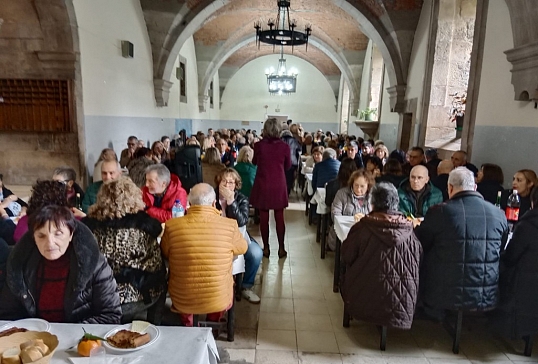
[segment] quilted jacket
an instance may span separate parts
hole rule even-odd
[[[484,200],[478,192],[470,191],[463,191],[456,194],[448,201],[430,209],[421,225],[415,230],[425,252],[421,284],[423,288],[423,299],[425,304],[437,309],[488,309],[496,306],[498,299],[499,265],[501,242],[507,235],[507,222],[503,212],[492,204]]]
[[[341,259],[346,268],[341,287],[342,295],[347,311],[352,317],[379,325],[396,328],[407,329],[411,328],[418,293],[419,281],[419,267],[422,251],[420,243],[414,233],[412,224],[400,212],[372,212],[352,227],[347,238],[342,245],[341,252]]]
[[[232,219],[221,217],[219,210],[209,206],[194,205],[189,208],[187,216],[167,220],[161,243],[161,248],[165,257],[169,259],[169,283],[168,287],[172,303],[172,311],[187,314],[203,314],[223,311],[232,303],[233,293],[232,260],[234,255],[244,254],[247,250],[248,245],[238,228],[237,222]]]
[[[66,284],[64,304],[65,315],[64,322],[69,323],[104,324],[119,324],[121,319],[120,300],[112,271],[105,258],[100,252],[95,238],[89,229],[82,223],[77,221],[71,242],[65,254],[69,254],[70,262],[70,273]],[[37,272],[42,255],[38,251],[33,235],[30,231],[16,244],[9,258],[8,262],[6,283],[0,296],[0,320],[11,320],[38,317],[36,302],[40,301],[36,286]]]

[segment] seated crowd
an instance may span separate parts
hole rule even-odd
[[[60,167],[51,172],[51,180],[37,180],[27,203],[7,189],[0,174],[0,319],[38,317],[55,322],[108,323],[130,322],[137,314],[146,313],[149,321],[160,324],[167,291],[172,299],[171,311],[179,314],[183,325],[193,326],[193,315],[207,314],[207,321],[219,321],[234,300],[233,256],[245,255],[241,293],[251,303],[260,303],[260,298],[252,289],[263,256],[269,257],[269,209],[274,211],[279,248],[278,258],[286,258],[284,245],[285,227],[283,212],[297,181],[309,201],[316,188],[325,188],[331,222],[340,216],[354,216],[356,221],[342,245],[341,260],[346,268],[341,284],[346,315],[384,326],[409,329],[417,311],[434,320],[442,320],[447,310],[487,311],[493,328],[512,338],[538,334],[537,250],[533,244],[538,232],[538,179],[535,172],[526,168],[515,173],[511,189],[505,191],[503,171],[498,165],[487,163],[478,168],[469,162],[464,151],[453,152],[451,159],[441,160],[436,150],[413,147],[408,152],[397,150],[390,152],[382,142],[323,132],[304,133],[300,124],[280,124],[274,119],[267,119],[261,137],[253,130],[210,130],[187,138],[184,132],[171,139],[165,136],[150,145],[131,135],[119,158],[112,149],[104,148],[95,166],[93,181],[85,191],[77,184],[74,168]],[[251,206],[256,210],[263,242],[262,247],[247,232]],[[519,220],[507,220],[504,211],[514,190],[519,195]],[[335,250],[337,237],[333,226],[328,231],[327,250]],[[173,216],[178,203],[186,209],[185,217]],[[304,175],[312,173],[309,192]],[[195,173],[183,174],[182,164]]]

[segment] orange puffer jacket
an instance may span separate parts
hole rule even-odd
[[[186,216],[167,220],[161,243],[161,248],[165,257],[169,260],[170,273],[168,289],[172,300],[172,311],[187,314],[203,314],[223,311],[232,303],[233,293],[232,260],[234,255],[244,254],[247,250],[248,245],[240,232],[236,220],[221,217],[218,210],[210,206],[202,206],[196,205],[190,207]]]

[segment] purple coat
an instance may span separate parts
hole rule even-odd
[[[277,138],[265,138],[258,142],[254,146],[254,151],[253,164],[257,166],[257,171],[249,202],[256,208],[263,210],[276,210],[288,207],[288,197],[285,173],[291,166],[290,146]]]

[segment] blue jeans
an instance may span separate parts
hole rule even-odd
[[[257,272],[263,256],[263,251],[259,244],[254,241],[249,242],[247,251],[244,255],[245,263],[245,271],[243,279],[242,287],[247,289],[253,287],[254,283]]]

